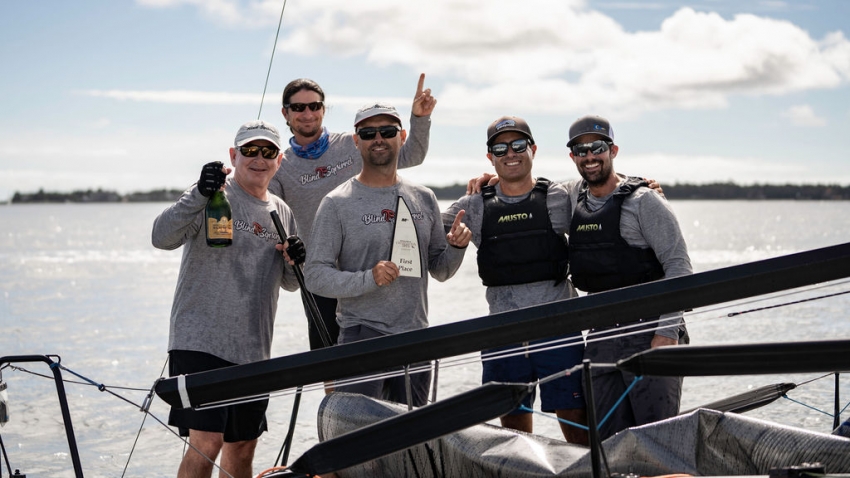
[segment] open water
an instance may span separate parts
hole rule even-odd
[[[181,253],[156,250],[149,244],[152,221],[167,203],[134,204],[0,205],[0,346],[0,355],[59,354],[64,366],[125,398],[129,403],[89,385],[66,384],[72,416],[86,476],[119,477],[130,459],[126,476],[174,476],[184,447],[171,432],[138,409],[165,364],[169,314]],[[699,272],[850,241],[850,202],[736,201],[671,201],[685,233],[695,271]],[[9,385],[11,420],[0,431],[11,465],[31,478],[73,476],[53,382],[22,371],[5,368],[1,375]],[[850,338],[850,296],[846,295],[725,319],[725,311],[695,311],[687,317],[693,345]],[[487,308],[471,249],[459,273],[447,283],[430,282],[430,317],[433,325],[487,315]],[[823,412],[833,410],[833,378],[829,377],[792,390],[788,396],[813,408],[783,399],[747,415],[822,432],[830,432],[833,419]],[[683,410],[767,384],[788,381],[802,384],[818,375],[686,378]],[[306,323],[298,294],[282,292],[279,304],[272,356],[279,356],[307,350]],[[255,462],[255,473],[273,465],[285,435],[292,405],[291,395],[273,397],[269,411],[270,431],[261,438]],[[317,442],[315,418],[322,391],[304,394],[290,462]],[[440,369],[439,397],[446,397],[480,385],[480,363],[474,359],[463,365]],[[556,422],[535,415],[535,432],[554,438],[561,438]],[[847,290],[846,283],[771,301],[775,303]],[[157,398],[149,411],[163,422],[167,420],[167,407]],[[44,364],[20,364],[29,371],[50,374]],[[843,378],[840,389],[844,402],[850,397],[850,379]],[[739,304],[732,311],[761,306]],[[65,372],[66,380],[83,381]]]

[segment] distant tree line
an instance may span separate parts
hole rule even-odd
[[[180,190],[170,190],[162,189],[145,192],[138,192],[122,195],[116,192],[99,189],[95,190],[75,191],[68,193],[39,191],[35,193],[25,193],[15,192],[10,203],[96,203],[119,202],[174,202],[184,192]]]
[[[790,184],[778,185],[770,184],[740,185],[729,182],[718,182],[705,184],[678,183],[674,184],[662,184],[664,195],[669,199],[724,200],[843,200],[850,199],[850,186],[832,185],[798,185]],[[456,199],[465,194],[466,185],[455,185],[442,188],[432,188],[439,199]]]
[[[832,185],[796,185],[792,184],[778,185],[767,184],[761,185],[738,185],[731,182],[704,184],[677,183],[669,185],[661,184],[665,195],[669,199],[724,200],[846,200],[850,199],[850,186]],[[162,189],[145,192],[137,192],[121,195],[115,191],[95,190],[75,191],[68,193],[39,191],[35,193],[15,193],[11,200],[12,203],[67,203],[142,202],[175,202],[184,191]],[[466,185],[457,184],[444,187],[431,187],[438,199],[448,200],[457,199],[466,193]]]

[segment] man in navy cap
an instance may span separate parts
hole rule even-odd
[[[478,272],[485,286],[489,312],[493,314],[575,297],[576,293],[567,277],[568,265],[568,248],[566,238],[572,208],[570,195],[562,185],[532,175],[532,165],[537,149],[531,130],[524,118],[505,116],[494,121],[487,129],[487,157],[500,179],[497,185],[482,187],[482,193],[462,197],[443,213],[443,226],[450,227],[456,214],[465,211],[464,219],[472,234],[472,241],[477,247]],[[495,382],[530,383],[581,364],[584,351],[581,331],[570,334],[482,351],[482,383]],[[585,409],[580,372],[540,384],[541,410],[554,413],[560,418],[578,424],[585,424]],[[532,392],[518,409],[500,418],[502,426],[531,433],[533,429],[531,410],[536,395]],[[587,444],[587,434],[580,428],[561,422],[561,430],[566,440],[572,443]]]
[[[691,274],[692,269],[684,239],[676,218],[668,202],[648,188],[645,180],[615,173],[613,162],[619,152],[610,123],[600,116],[583,116],[570,125],[568,146],[582,181],[568,185],[575,204],[569,232],[570,273],[573,286],[590,294],[661,279]],[[614,363],[635,353],[655,347],[687,343],[688,338],[681,310],[657,317],[648,317],[634,322],[590,330],[584,357],[595,363]],[[600,437],[604,439],[623,429],[664,419],[678,415],[682,383],[682,377],[647,377],[636,382],[623,401],[600,428]],[[593,387],[594,403],[599,413],[608,413],[636,378],[632,374],[613,368],[593,369]]]

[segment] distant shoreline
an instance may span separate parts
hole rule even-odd
[[[850,186],[813,184],[796,185],[792,184],[777,185],[773,184],[738,185],[730,182],[701,184],[679,183],[668,185],[662,185],[665,196],[669,199],[720,200],[850,200]],[[125,194],[99,189],[91,190],[63,192],[48,192],[43,190],[33,193],[24,193],[16,192],[9,203],[16,204],[41,203],[124,203],[147,202],[174,202],[182,194],[183,190],[163,189]],[[447,200],[457,199],[466,193],[466,185],[457,184],[452,186],[440,187],[431,187],[438,199]]]

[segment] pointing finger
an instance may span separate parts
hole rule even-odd
[[[460,227],[463,218],[465,214],[465,210],[460,210],[456,216],[453,222],[451,230],[454,232]]]
[[[423,92],[424,86],[425,74],[421,72],[419,79],[415,97],[416,95],[417,99]]]

